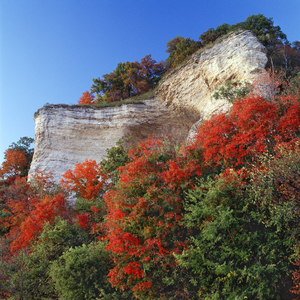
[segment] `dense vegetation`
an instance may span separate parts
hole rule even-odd
[[[221,113],[202,123],[192,143],[188,145],[178,145],[169,137],[149,137],[148,141],[128,148],[121,141],[117,146],[107,150],[107,158],[98,163],[89,159],[63,174],[60,186],[54,184],[51,175],[38,173],[31,183],[26,181],[26,172],[32,156],[31,139],[25,138],[10,146],[6,153],[6,158],[0,170],[0,299],[7,299],[231,299],[300,299],[299,207],[300,203],[300,75],[287,80],[286,71],[273,71],[267,79],[270,89],[264,98],[255,94],[262,82],[256,82],[252,85],[231,83],[219,90],[217,96],[225,97],[234,104],[228,113]],[[86,104],[87,99],[96,100],[88,91],[80,99]],[[77,197],[73,206],[67,200],[69,195]]]
[[[51,174],[37,174],[35,180],[28,183],[22,173],[24,166],[13,163],[16,167],[2,174],[1,189],[1,262],[0,271],[1,299],[134,299],[249,299],[293,299],[300,294],[299,283],[299,235],[300,107],[299,78],[267,99],[249,93],[242,98],[232,97],[233,106],[230,112],[216,115],[201,125],[193,143],[187,146],[175,145],[170,138],[152,137],[145,142],[127,149],[121,143],[107,151],[107,158],[100,163],[88,160],[63,174],[60,187],[51,182]],[[67,202],[67,195],[76,193],[76,201],[73,207]],[[29,154],[31,149],[18,150],[16,143],[11,150]],[[7,156],[2,169],[9,165],[11,156]]]

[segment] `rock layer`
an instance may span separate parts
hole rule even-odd
[[[224,99],[213,100],[211,96],[213,95],[215,91],[229,81],[247,81],[251,83],[255,77],[262,73],[266,72],[264,68],[267,62],[266,49],[251,31],[244,31],[240,32],[233,32],[225,39],[212,47],[194,55],[186,62],[171,73],[170,76],[161,83],[158,93],[159,98],[166,104],[168,108],[182,115],[188,121],[191,127],[195,122],[209,118],[214,113],[221,111],[227,111],[230,107],[230,103]]]
[[[182,65],[168,75],[161,83],[157,93],[157,98],[150,100],[145,100],[143,104],[128,104],[118,107],[99,108],[82,106],[50,105],[41,108],[35,117],[35,150],[29,174],[29,179],[33,178],[37,171],[53,171],[56,182],[61,179],[61,175],[69,169],[74,169],[76,163],[83,163],[85,159],[93,159],[99,162],[105,157],[107,148],[113,147],[119,139],[132,136],[132,142],[136,143],[145,140],[148,135],[165,134],[173,134],[181,139],[192,138],[196,131],[200,122],[219,111],[227,111],[231,105],[226,99],[212,100],[211,96],[216,90],[230,80],[251,82],[257,75],[265,72],[264,68],[267,61],[266,49],[250,31],[232,33],[225,39],[212,47],[194,55]]]
[[[47,172],[52,171],[56,182],[60,180],[62,175],[69,169],[73,169],[77,163],[81,163],[88,159],[92,159],[100,162],[106,155],[106,149],[115,146],[117,141],[126,137],[132,136],[130,142],[135,143],[146,140],[149,135],[162,134],[172,134],[178,136],[186,137],[188,133],[189,127],[184,124],[180,118],[154,99],[152,100],[145,100],[143,104],[125,104],[119,107],[112,107],[100,108],[81,106],[72,107],[64,105],[49,105],[44,107],[39,110],[35,117],[35,149],[33,159],[29,173],[29,180],[33,178],[37,171]]]

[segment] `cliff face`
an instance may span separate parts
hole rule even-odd
[[[71,107],[64,105],[52,105],[41,108],[35,117],[35,151],[29,174],[29,180],[38,171],[53,171],[56,182],[61,179],[61,175],[69,169],[74,169],[76,163],[81,163],[86,159],[93,159],[99,162],[105,157],[107,148],[113,147],[119,139],[132,136],[132,142],[136,143],[145,140],[148,135],[163,134],[172,134],[180,139],[192,138],[200,122],[218,111],[227,111],[231,105],[225,100],[212,100],[211,97],[215,90],[230,80],[251,81],[260,73],[265,72],[264,67],[267,61],[266,50],[251,32],[247,31],[239,33],[233,33],[221,42],[212,47],[192,56],[188,61],[168,75],[160,85],[156,98],[151,100],[143,100],[144,104],[129,104],[118,107],[99,108],[89,107]]]
[[[252,82],[255,77],[266,72],[264,68],[267,62],[266,49],[251,31],[245,31],[241,32],[233,32],[225,39],[211,48],[203,51],[202,53],[193,55],[185,64],[173,72],[160,86],[158,94],[161,101],[165,103],[167,107],[181,115],[191,127],[191,137],[197,128],[200,122],[208,118],[213,114],[219,111],[227,111],[231,105],[228,101],[220,99],[215,100],[211,97],[215,91],[229,81],[245,81]]]
[[[170,111],[162,104],[154,100],[145,100],[143,104],[128,104],[117,107],[98,108],[82,106],[73,107],[69,107],[65,105],[51,105],[41,108],[35,117],[35,147],[34,154],[29,173],[29,181],[38,170],[45,172],[52,171],[56,182],[60,180],[62,175],[69,169],[74,169],[75,164],[84,162],[87,159],[92,159],[99,162],[106,156],[106,149],[115,146],[118,140],[127,137],[133,137],[129,142],[136,143],[147,139],[148,135],[160,133],[186,137],[188,133],[189,127],[185,125],[177,115]]]

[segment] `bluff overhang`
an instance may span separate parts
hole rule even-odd
[[[130,142],[135,144],[141,141],[146,140],[149,135],[166,134],[179,135],[183,137],[187,136],[189,129],[176,114],[170,111],[163,104],[159,103],[156,98],[151,100],[145,100],[143,104],[125,104],[119,107],[109,107],[101,108],[82,106],[51,105],[45,106],[39,110],[35,117],[35,150],[29,173],[29,180],[34,177],[37,171],[46,172],[52,171],[56,182],[60,181],[62,175],[69,169],[73,169],[77,163],[81,163],[88,159],[92,159],[100,162],[106,155],[106,149],[115,146],[118,140],[131,137]]]

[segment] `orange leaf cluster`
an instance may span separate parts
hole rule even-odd
[[[82,97],[80,97],[79,101],[78,99],[78,104],[81,105],[90,105],[94,104],[95,100],[95,96],[87,91],[85,91],[84,93],[83,91]]]
[[[12,253],[21,249],[25,248],[38,237],[38,234],[42,231],[43,225],[47,222],[52,223],[57,215],[66,219],[70,219],[70,214],[65,197],[62,193],[52,196],[48,195],[45,191],[39,190],[37,186],[32,187],[26,180],[26,178],[17,178],[5,191],[2,196],[2,200],[4,200],[4,212],[8,213],[6,216],[0,219],[0,225],[9,231],[8,232],[5,237],[12,242],[10,248]],[[48,186],[45,182],[46,178],[43,178],[45,184]]]
[[[27,183],[26,178],[17,178],[14,183],[10,185],[6,192],[2,197],[5,201],[5,207],[4,211],[10,213],[7,217],[0,219],[0,223],[4,228],[9,229],[9,235],[11,239],[17,239],[20,234],[20,229],[21,225],[30,214],[33,209],[39,200],[34,194],[29,184]]]
[[[67,203],[65,198],[61,193],[52,197],[47,195],[37,203],[33,207],[31,212],[21,224],[20,226],[21,234],[17,239],[12,242],[11,247],[11,251],[19,250],[26,247],[34,240],[38,237],[38,234],[43,230],[43,226],[46,222],[53,223],[56,216],[60,216],[68,218],[69,213],[66,205]]]
[[[5,151],[5,160],[2,164],[2,166],[0,169],[0,177],[5,178],[14,177],[14,178],[19,175],[21,175],[22,170],[27,167],[28,163],[26,156],[24,151],[10,149],[10,148]]]
[[[255,157],[255,155],[274,149],[277,144],[290,141],[298,136],[299,130],[299,118],[300,106],[299,102],[292,98],[284,97],[280,98],[278,102],[269,102],[260,97],[251,97],[245,99],[236,101],[233,105],[232,110],[228,113],[222,113],[215,115],[201,125],[195,138],[195,142],[187,148],[190,152],[200,148],[203,149],[203,156],[205,163],[209,164],[213,163],[217,164],[236,165],[245,164]]]
[[[97,164],[95,160],[88,160],[86,159],[84,163],[80,164],[76,164],[74,171],[68,170],[62,177],[61,183],[64,189],[65,189],[69,192],[76,192],[79,197],[86,199],[90,199],[98,197],[100,191],[101,191],[106,178],[105,174],[101,171],[101,167]]]

